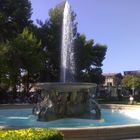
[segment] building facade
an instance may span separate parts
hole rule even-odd
[[[140,70],[134,70],[132,71],[124,71],[124,75],[140,75]]]
[[[114,86],[115,87],[120,85],[121,83],[122,78],[122,74],[120,73],[104,73],[103,76],[105,77],[105,81],[103,85],[104,86]]]

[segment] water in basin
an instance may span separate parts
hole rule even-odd
[[[59,128],[68,128],[72,127],[72,128],[81,127],[85,127],[104,126],[120,125],[133,124],[140,124],[140,109],[130,110],[122,110],[106,109],[102,109],[102,117],[100,120],[84,119],[67,118],[63,119],[55,120],[56,121],[45,122],[37,121],[37,119],[36,117],[32,115],[32,109],[6,109],[4,110],[0,110],[0,125],[3,126],[14,126],[33,127],[43,127],[48,128],[46,127]]]

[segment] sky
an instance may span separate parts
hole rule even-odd
[[[107,51],[105,59],[103,62],[103,73],[117,73],[121,72],[123,74],[124,71],[136,70],[140,70],[140,0],[68,0],[72,8],[77,15],[76,20],[78,23],[77,27],[79,33],[84,33],[88,39],[94,39],[95,44],[98,43],[107,45]],[[33,15],[32,13],[32,18],[35,22],[37,18],[43,21],[49,18],[48,13],[49,9],[54,7],[58,4],[64,0],[30,0],[32,5]]]

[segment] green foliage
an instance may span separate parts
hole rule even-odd
[[[22,32],[23,28],[31,23],[30,16],[31,18],[31,3],[27,0],[0,0],[0,41],[4,41],[13,39],[18,33]]]
[[[131,88],[139,89],[140,87],[140,76],[138,75],[127,75],[123,77],[122,82],[122,86],[128,89],[133,89]]]
[[[13,92],[16,92],[16,86],[21,84],[26,84],[26,90],[24,91],[28,92],[30,87],[29,88],[29,83],[33,83],[36,82],[39,73],[42,67],[42,56],[40,50],[40,48],[41,42],[37,40],[33,33],[28,30],[28,28],[25,28],[22,33],[17,36],[14,40],[6,44],[1,44],[0,47],[0,57],[3,59],[0,59],[0,64],[2,69],[0,71],[0,76],[1,82],[0,80],[1,85],[9,85],[9,87],[13,89]],[[21,72],[24,71],[24,73]]]
[[[41,55],[39,50],[40,48],[41,42],[37,40],[35,36],[34,37],[33,33],[28,30],[28,28],[25,28],[22,33],[23,34],[19,34],[16,39],[12,42],[12,46],[10,51],[12,51],[9,53],[14,55],[10,57],[16,56],[14,57],[18,58],[18,65],[20,65],[20,68],[25,69],[31,72],[31,73],[39,71],[41,66]],[[17,65],[17,62],[16,63]]]
[[[40,48],[41,42],[37,40],[33,33],[28,30],[28,28],[25,28],[22,33],[23,34],[19,34],[15,40],[11,43],[11,48],[9,52],[9,64],[11,71],[10,79],[14,79],[15,83],[13,84],[20,84],[19,81],[23,82],[21,83],[25,85],[26,85],[25,92],[27,93],[29,90],[30,89],[29,84],[32,83],[36,82],[37,78],[38,78],[37,76],[39,73],[42,67],[42,56],[40,50]],[[24,73],[23,74],[20,72],[24,71]]]
[[[81,35],[79,34],[75,41],[75,47],[76,67],[77,79],[83,81],[90,82],[94,82],[98,84],[103,82],[104,78],[102,75],[102,68],[101,70],[102,63],[105,58],[105,56],[107,48],[105,45],[102,45],[98,44],[94,45],[94,41],[92,40],[86,40],[85,34],[84,36],[83,34]]]
[[[57,130],[53,129],[49,129],[37,128],[28,128],[28,129],[12,130],[0,130],[0,140],[63,140],[63,136],[62,133],[61,133]]]
[[[63,16],[63,12],[65,4],[65,2],[63,2],[61,3],[54,8],[50,9],[49,12],[50,19],[49,22],[53,24],[56,24],[60,26],[62,22]]]

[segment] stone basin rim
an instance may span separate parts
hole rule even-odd
[[[91,126],[77,127],[76,128],[72,127],[60,127],[62,128],[56,127],[52,129],[65,130],[85,130],[100,129],[108,129],[123,128],[128,128],[139,127],[140,129],[140,124],[124,124],[122,125],[118,125],[104,126]],[[23,126],[19,126],[5,125],[0,125],[0,129],[4,129],[7,128],[7,129],[11,128],[15,129],[13,128],[17,129],[18,127],[19,129],[30,128],[45,128],[43,127],[37,127]]]
[[[70,83],[56,82],[47,82],[45,83],[37,83],[36,86],[42,89],[47,90],[53,89],[54,90],[59,90],[63,92],[64,91],[68,91],[68,92],[72,91],[76,91],[84,89],[90,89],[95,88],[98,86],[94,83],[86,83],[76,82]]]

